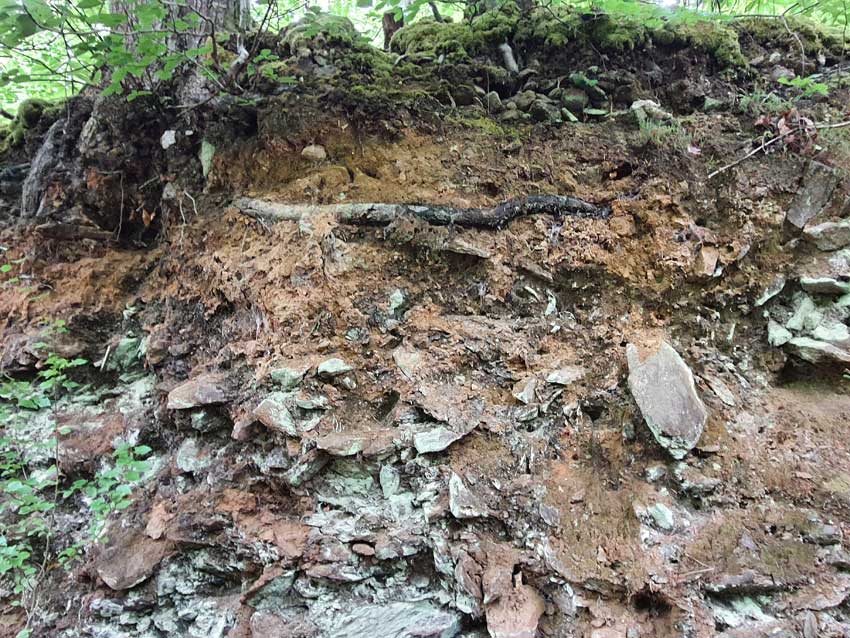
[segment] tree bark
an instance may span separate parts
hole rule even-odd
[[[195,14],[201,19],[200,24],[189,33],[181,34],[173,34],[168,37],[169,51],[174,52],[185,51],[198,46],[212,33],[230,32],[242,34],[251,26],[250,0],[187,0],[179,5],[163,1],[169,16],[153,28],[168,29],[173,20]],[[110,5],[112,13],[122,13],[128,16],[128,21],[123,30],[127,39],[127,49],[133,49],[134,41],[131,31],[135,25],[134,10],[137,0],[113,0]]]

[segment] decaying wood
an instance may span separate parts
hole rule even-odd
[[[495,229],[503,227],[511,221],[522,216],[546,214],[558,217],[607,218],[610,214],[610,206],[596,205],[581,199],[564,196],[538,195],[512,199],[493,207],[475,208],[459,208],[435,205],[368,203],[318,205],[310,204],[288,204],[253,198],[239,198],[232,204],[244,214],[268,221],[297,221],[307,217],[322,215],[334,215],[340,223],[355,225],[386,225],[397,219],[408,216],[436,225]]]

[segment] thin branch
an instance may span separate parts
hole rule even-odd
[[[718,169],[712,172],[708,176],[708,180],[734,167],[739,165],[751,157],[765,150],[769,147],[787,137],[802,130],[800,127],[786,132],[765,142],[737,160]],[[833,129],[842,128],[850,126],[850,120],[837,123],[815,125],[815,130]]]

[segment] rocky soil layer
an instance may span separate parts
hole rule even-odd
[[[805,57],[777,25],[646,27],[560,15],[562,42],[548,17],[486,16],[470,26],[427,24],[397,32],[391,55],[364,46],[343,20],[318,17],[320,29],[291,28],[272,42],[279,56],[247,101],[217,98],[179,118],[151,104],[82,96],[8,154],[2,191],[7,218],[27,217],[1,233],[9,270],[0,289],[3,370],[18,379],[34,375],[50,352],[95,362],[73,370],[84,389],[65,396],[27,423],[32,439],[63,425],[57,458],[64,482],[90,476],[112,463],[111,451],[126,443],[153,448],[149,470],[134,488],[132,503],[69,572],[53,564],[47,571],[33,636],[164,637],[651,637],[847,636],[850,632],[850,557],[842,545],[850,527],[849,381],[850,352],[850,128],[813,128],[842,121],[849,90],[839,82],[840,45],[828,34],[802,30]],[[341,203],[400,203],[482,210],[529,195],[568,196],[590,204],[594,215],[547,205],[490,228],[402,211],[377,222],[342,213]],[[80,496],[62,503],[55,518],[60,548],[86,536],[88,503]],[[833,80],[829,96],[805,98],[777,78],[816,73]],[[803,131],[741,163],[726,167],[786,125]],[[7,606],[0,617],[0,635],[12,636],[24,625],[24,613]],[[57,142],[49,156],[35,149],[52,130]],[[31,455],[33,471],[51,462],[49,456]],[[286,220],[264,214],[288,204]],[[55,319],[65,319],[68,333],[50,329]],[[21,192],[36,203],[21,211]]]

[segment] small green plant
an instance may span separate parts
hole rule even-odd
[[[88,363],[84,358],[68,359],[51,354],[44,361],[43,367],[32,380],[6,378],[0,381],[0,551],[0,577],[10,583],[16,605],[23,606],[29,619],[38,608],[39,584],[49,564],[70,565],[86,545],[102,539],[107,519],[112,513],[129,507],[133,484],[141,479],[149,465],[143,459],[151,450],[146,446],[121,445],[113,454],[112,463],[90,478],[80,478],[68,484],[59,467],[59,437],[70,432],[70,428],[57,426],[45,412],[61,396],[80,391],[81,385],[68,377],[70,371]],[[59,549],[54,514],[58,505],[80,501],[88,512],[89,525],[81,540]],[[48,324],[45,333],[66,331],[64,320]],[[18,634],[19,638],[29,636],[29,628]]]
[[[830,92],[828,84],[820,81],[815,76],[795,77],[793,78],[781,77],[778,83],[799,89],[803,98],[810,98],[816,96],[828,96]]]
[[[772,91],[767,93],[760,89],[756,89],[753,92],[739,96],[737,105],[739,112],[750,115],[754,117],[760,117],[766,115],[776,115],[786,112],[794,105],[789,101],[781,97]]]
[[[662,149],[668,149],[685,150],[688,145],[688,138],[686,132],[678,122],[674,121],[666,122],[661,122],[647,118],[639,122],[638,146],[650,146]]]

